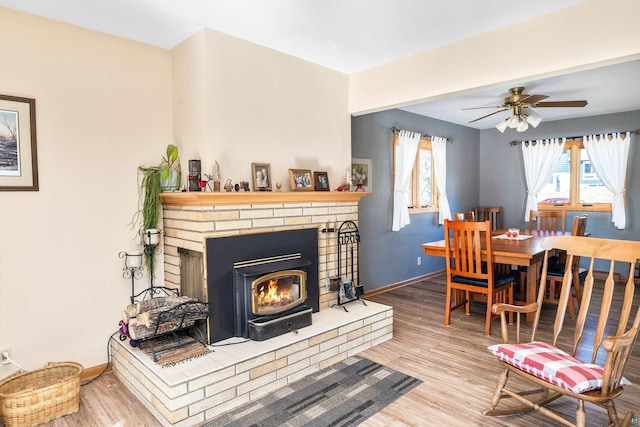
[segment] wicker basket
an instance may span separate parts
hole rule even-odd
[[[84,369],[82,365],[74,362],[59,362],[55,363],[49,363],[42,368],[36,370],[14,374],[0,382],[0,419],[6,427],[19,427],[34,426],[78,411],[80,396],[80,376]]]

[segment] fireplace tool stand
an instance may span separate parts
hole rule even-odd
[[[359,277],[359,249],[360,237],[357,225],[352,221],[349,220],[342,223],[339,228],[337,233],[338,255],[338,276],[341,282],[338,286],[337,293],[337,303],[331,307],[340,306],[347,312],[347,308],[343,305],[355,301],[359,301],[366,306],[366,302],[360,299],[360,296],[364,294],[364,287],[360,284]],[[343,267],[344,269],[344,281],[343,278]]]

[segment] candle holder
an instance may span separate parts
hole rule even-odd
[[[132,286],[132,292],[131,301],[147,299],[147,297],[152,298],[162,292],[167,296],[180,295],[179,290],[175,288],[171,288],[162,286],[154,286],[155,270],[154,264],[155,262],[155,256],[160,250],[161,237],[162,231],[158,229],[149,229],[145,230],[140,230],[140,233],[143,237],[143,249],[142,253],[147,261],[148,274],[149,278],[149,287],[135,295]]]
[[[134,303],[135,285],[135,280],[143,277],[142,255],[142,251],[138,250],[134,250],[130,251],[121,251],[118,256],[125,259],[125,265],[123,269],[123,278],[127,279],[131,279],[131,295],[130,300],[132,305]]]

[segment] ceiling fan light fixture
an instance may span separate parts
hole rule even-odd
[[[529,114],[525,116],[528,123],[535,128],[539,125],[542,119],[542,118],[539,114],[532,110],[529,110]]]
[[[509,119],[508,118],[506,119],[501,121],[495,126],[500,132],[504,133],[504,132],[506,129],[507,128]]]
[[[529,125],[528,126],[527,120],[526,120],[520,116],[519,117],[519,121],[517,126],[516,129],[519,132],[523,132],[527,130]]]
[[[507,119],[507,125],[508,127],[513,129],[517,127],[519,123],[520,119],[520,117],[516,115],[513,115]]]

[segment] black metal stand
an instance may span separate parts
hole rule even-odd
[[[331,307],[340,306],[348,313],[347,309],[344,305],[354,301],[359,301],[366,306],[366,302],[360,299],[360,296],[364,294],[364,289],[359,280],[359,249],[360,237],[358,227],[354,222],[349,220],[342,223],[339,228],[337,233],[338,253],[338,275],[342,281],[337,294],[337,304],[333,304]],[[342,273],[343,263],[345,276],[344,281]]]
[[[206,349],[206,342],[197,324],[204,322],[208,317],[208,304],[195,301],[189,301],[176,306],[172,309],[161,313],[158,317],[155,327],[155,331],[153,335],[142,340],[147,342],[152,353],[154,361],[158,361],[156,351],[153,345],[153,339],[162,335],[171,334],[175,342],[170,348],[179,348],[190,344],[195,340],[202,344]],[[167,333],[159,333],[159,327],[163,325],[177,322],[176,328]],[[192,321],[192,325],[186,326],[188,321]]]

